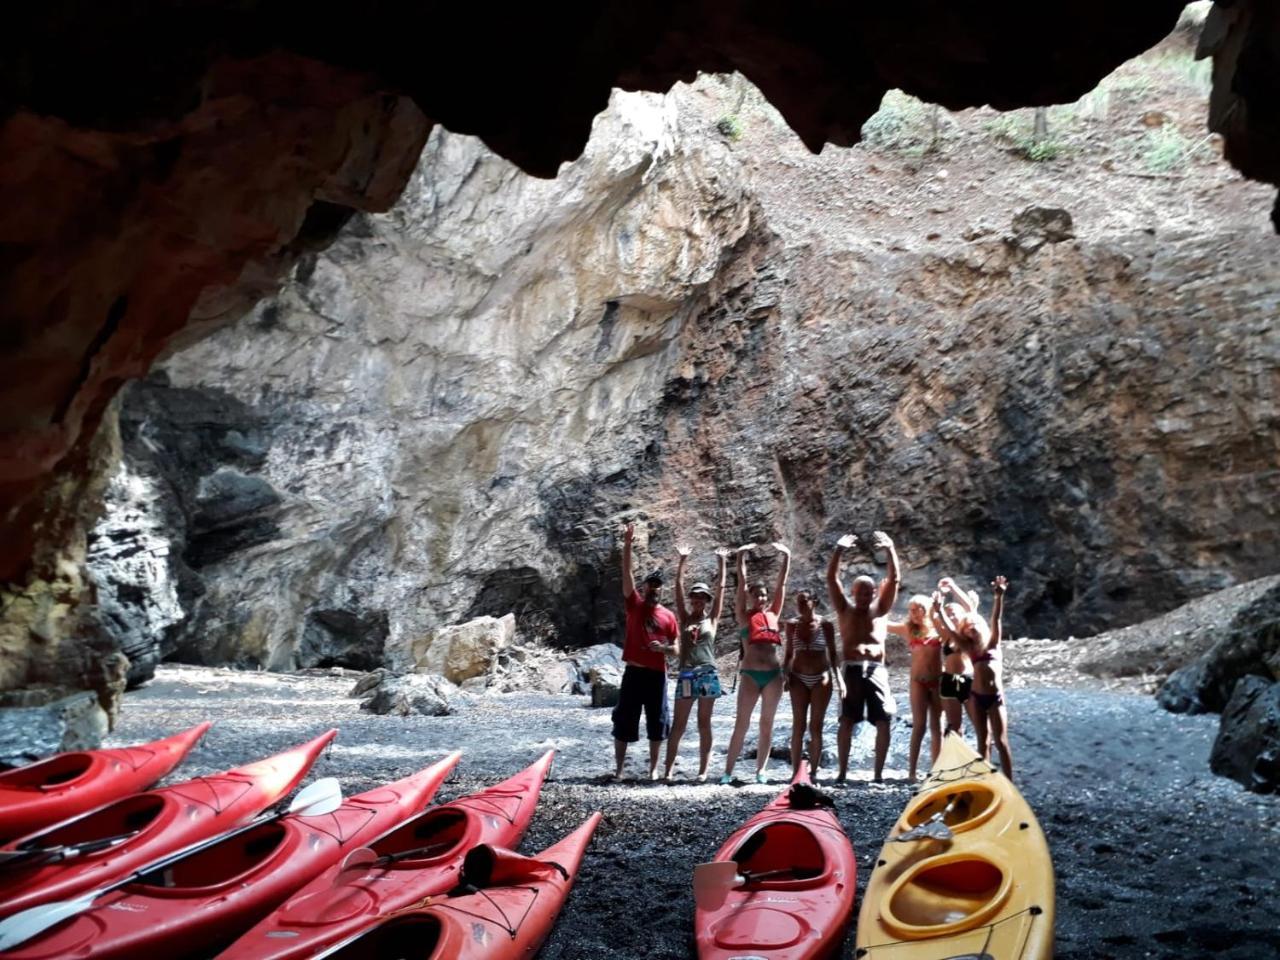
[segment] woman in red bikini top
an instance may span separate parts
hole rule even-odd
[[[781,637],[778,618],[784,603],[786,583],[790,564],[790,550],[782,543],[773,543],[782,561],[772,599],[763,581],[747,587],[746,554],[756,546],[750,543],[737,549],[737,565],[738,586],[735,598],[735,612],[742,642],[742,654],[737,692],[735,727],[731,739],[722,783],[731,783],[737,758],[741,751],[756,703],[761,702],[756,778],[757,782],[767,782],[765,771],[776,709],[782,693]]]
[[[908,615],[904,621],[889,621],[886,632],[906,639],[911,657],[910,699],[912,712],[912,722],[909,755],[909,779],[914,781],[926,725],[930,733],[931,755],[930,766],[936,760],[940,750],[942,737],[941,723],[942,705],[939,693],[939,681],[942,671],[941,638],[927,618],[932,599],[923,595],[915,595],[908,601]]]

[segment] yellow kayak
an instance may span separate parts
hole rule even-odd
[[[863,900],[857,929],[855,957],[864,960],[939,960],[964,957],[979,960],[1046,960],[1053,955],[1055,881],[1047,841],[1028,804],[1010,781],[975,753],[959,735],[947,734],[939,758],[891,831],[872,873]],[[894,840],[912,830],[916,839]]]

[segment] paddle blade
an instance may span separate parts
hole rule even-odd
[[[328,777],[316,781],[299,791],[289,805],[288,813],[303,816],[318,816],[334,812],[342,804],[343,798],[340,782],[336,778]]]
[[[378,856],[374,850],[368,847],[360,847],[350,852],[344,859],[334,879],[334,886],[340,886],[351,881],[356,877],[362,874],[374,863],[378,860]]]
[[[718,909],[725,902],[728,892],[742,885],[745,879],[738,874],[738,864],[732,861],[717,861],[694,865],[693,882],[695,902],[699,909],[708,910]]]
[[[0,951],[7,951],[36,937],[62,921],[78,915],[91,908],[100,892],[92,891],[74,900],[52,902],[29,908],[0,921]]]
[[[913,828],[894,838],[894,842],[909,842],[928,838],[946,841],[953,839],[953,831],[940,819],[932,819]]]

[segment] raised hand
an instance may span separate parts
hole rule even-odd
[[[737,553],[745,553],[755,549],[757,543],[751,542],[739,546],[736,550]]]
[[[955,583],[948,577],[944,577],[939,581],[936,593],[939,595],[944,595],[955,592]]]
[[[723,558],[728,558],[733,551],[726,547],[719,547],[714,552],[716,556]]]
[[[1006,592],[1008,585],[1007,579],[1003,576],[996,576],[991,585],[994,593],[997,595],[1001,595]]]
[[[773,542],[771,545],[778,553],[789,556],[791,552],[789,548],[784,544],[780,542]]]
[[[624,542],[630,544],[634,541],[635,526],[634,522],[628,522],[624,529]]]
[[[678,556],[683,560],[687,559],[691,552],[689,547],[684,545],[677,545],[675,549]]]
[[[875,548],[888,550],[894,548],[894,541],[884,531],[875,531],[873,535],[873,545]]]
[[[837,547],[846,550],[851,549],[857,545],[857,537],[852,534],[847,534],[840,537],[837,541]]]

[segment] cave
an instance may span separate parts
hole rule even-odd
[[[757,542],[752,562],[772,571],[771,541],[795,546],[792,592],[806,587],[830,616],[822,570],[837,535],[890,529],[905,548],[904,601],[954,572],[984,589],[998,571],[1016,581],[1005,622],[1036,665],[1068,648],[1083,681],[1160,693],[1169,710],[1223,713],[1225,740],[1250,746],[1213,764],[1264,793],[1277,781],[1270,744],[1278,547],[1275,299],[1280,172],[1280,8],[1265,0],[1219,0],[1188,20],[1182,2],[999,4],[977,11],[925,0],[896,7],[722,0],[505,9],[374,1],[344,15],[220,1],[155,9],[49,4],[17,13],[0,47],[0,303],[0,689],[9,705],[58,717],[60,698],[90,690],[106,723],[180,680],[217,696],[223,666],[278,672],[308,691],[358,672],[405,671],[440,629],[513,612],[522,645],[493,656],[503,671],[544,656],[569,665],[543,692],[583,684],[577,649],[623,641],[619,530],[641,527],[636,574],[670,571],[676,546],[694,542],[690,580],[714,581],[713,545]],[[1195,115],[1156,101],[1127,66],[1145,56],[1161,80],[1195,90]],[[1124,653],[1125,630],[1170,633],[1167,657],[1145,642]],[[1106,153],[1122,116],[1133,151]],[[971,163],[951,147],[981,137],[983,155]],[[474,696],[494,674],[457,679]]]

